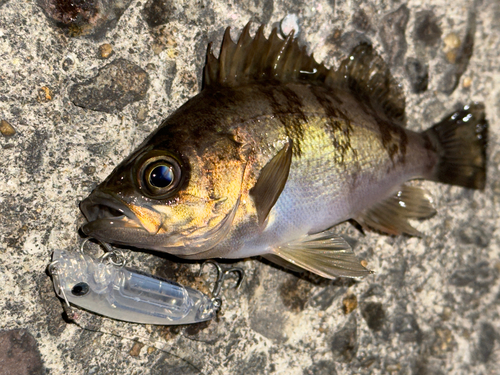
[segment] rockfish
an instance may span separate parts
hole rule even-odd
[[[381,58],[369,44],[360,44],[335,70],[318,63],[299,46],[292,33],[284,40],[278,37],[276,28],[266,39],[261,26],[252,39],[247,24],[236,44],[231,40],[228,27],[225,33],[219,57],[215,58],[209,45],[201,92],[174,112],[81,203],[81,209],[89,222],[82,227],[84,234],[106,242],[165,252],[189,259],[265,257],[279,264],[307,270],[327,278],[342,276],[361,277],[370,273],[341,236],[332,233],[332,226],[351,219],[362,226],[390,234],[419,234],[410,224],[409,219],[427,218],[435,212],[427,193],[419,187],[404,185],[410,179],[425,179],[481,190],[485,185],[487,126],[483,105],[476,103],[464,107],[422,133],[405,129],[404,96]]]

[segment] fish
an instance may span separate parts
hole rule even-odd
[[[235,43],[231,39],[230,28],[226,28],[218,59],[212,53],[212,43],[208,47],[201,91],[165,119],[79,206],[88,222],[81,227],[84,233],[105,242],[168,253],[183,258],[194,259],[263,257],[293,270],[305,270],[326,278],[346,277],[363,278],[372,272],[334,228],[339,223],[350,221],[361,227],[392,235],[422,235],[409,221],[428,218],[435,214],[430,194],[422,188],[407,183],[411,180],[425,179],[472,189],[484,189],[486,182],[486,156],[488,125],[483,104],[474,102],[457,110],[422,132],[406,129],[405,100],[401,87],[391,75],[389,68],[370,44],[360,44],[333,70],[318,62],[299,45],[292,32],[282,40],[275,28],[266,39],[262,25],[252,38],[248,23]]]
[[[216,303],[207,295],[195,289],[185,286],[173,281],[162,278],[112,262],[106,261],[104,257],[97,258],[79,251],[57,250],[53,252],[52,261],[48,269],[52,277],[56,294],[69,305],[71,304],[104,316],[123,321],[145,324],[167,325],[190,324],[214,319],[220,305]]]

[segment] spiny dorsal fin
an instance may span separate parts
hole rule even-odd
[[[215,58],[211,50],[212,44],[208,47],[206,64],[204,70],[204,78],[203,89],[222,86],[229,87],[241,86],[248,83],[262,81],[273,82],[290,82],[302,80],[323,82],[329,70],[323,65],[316,62],[312,55],[308,55],[304,47],[299,46],[292,31],[285,40],[279,38],[277,28],[273,29],[268,40],[264,35],[264,25],[260,26],[253,39],[249,34],[250,22],[244,28],[236,44],[231,39],[229,26],[225,32],[219,58]]]
[[[211,50],[213,44],[209,44],[203,80],[203,89],[218,87],[235,87],[254,82],[278,83],[303,82],[321,84],[332,88],[352,91],[371,106],[378,114],[388,119],[396,121],[402,125],[404,121],[404,98],[401,88],[395,83],[386,64],[370,45],[362,44],[356,47],[352,52],[341,64],[337,71],[328,69],[322,64],[316,62],[312,55],[307,54],[305,46],[300,47],[292,31],[284,40],[279,37],[277,28],[273,29],[267,40],[263,33],[264,25],[260,26],[253,39],[249,34],[250,22],[243,29],[236,44],[231,40],[229,27],[225,30],[219,58],[215,58]]]

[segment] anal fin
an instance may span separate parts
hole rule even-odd
[[[435,214],[435,210],[432,205],[432,201],[428,192],[418,187],[403,185],[397,193],[367,209],[354,218],[355,220],[364,226],[392,235],[398,235],[404,233],[411,235],[418,236],[422,234],[409,224],[408,219],[422,219],[427,218]]]
[[[354,254],[351,247],[342,237],[333,235],[330,233],[323,232],[318,234],[308,235],[303,237],[295,241],[279,246],[273,250],[273,255],[278,256],[295,267],[299,267],[326,278],[332,279],[338,277],[350,277],[357,278],[364,277],[372,272],[367,269],[361,264],[361,260]]]

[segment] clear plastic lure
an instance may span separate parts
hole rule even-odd
[[[220,300],[218,292],[226,274],[230,272],[236,272],[240,274],[239,286],[244,272],[239,268],[235,268],[222,272],[217,264],[218,274],[213,298],[193,288],[183,286],[175,282],[126,267],[122,256],[117,252],[108,253],[98,259],[81,251],[75,252],[56,250],[53,254],[52,262],[49,266],[49,272],[52,276],[56,294],[68,304],[72,304],[98,314],[118,320],[146,324],[168,325],[196,323],[212,319],[220,307]]]

